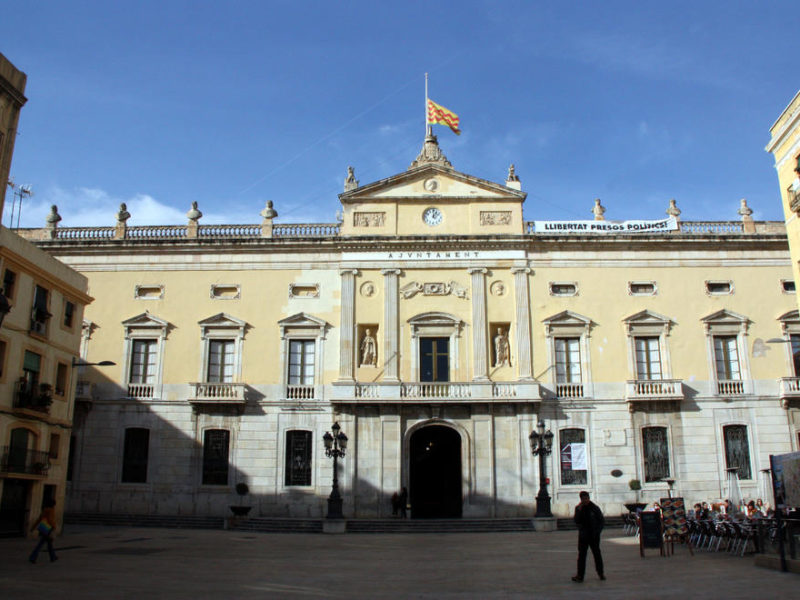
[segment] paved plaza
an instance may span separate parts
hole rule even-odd
[[[585,582],[577,585],[569,579],[575,572],[577,531],[543,533],[367,534],[278,534],[199,530],[107,527],[70,525],[56,543],[59,560],[51,564],[45,551],[34,566],[26,561],[35,539],[0,539],[0,595],[4,600],[60,598],[148,599],[163,598],[304,598],[672,598],[731,598],[796,597],[800,576],[756,567],[752,556],[741,558],[721,553],[698,552],[692,558],[683,547],[667,559],[650,550],[646,559],[640,558],[637,541],[616,529],[605,532],[602,544],[608,581],[597,580],[590,554]]]

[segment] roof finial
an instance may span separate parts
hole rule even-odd
[[[344,191],[346,192],[355,189],[359,186],[359,181],[355,179],[354,173],[354,169],[352,166],[348,166],[347,171],[347,175],[344,184]]]

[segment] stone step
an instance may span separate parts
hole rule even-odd
[[[623,516],[605,516],[605,528],[620,528],[624,526]],[[557,530],[576,530],[577,528],[574,522],[573,518],[557,518]]]
[[[131,514],[85,513],[67,513],[64,517],[65,524],[76,524],[114,526],[143,527],[186,528],[213,529],[224,529],[224,519],[220,517],[185,515],[153,515]]]

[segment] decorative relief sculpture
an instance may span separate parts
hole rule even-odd
[[[459,298],[467,299],[467,289],[453,280],[448,283],[440,282],[426,282],[428,283],[411,282],[402,287],[399,291],[403,298],[408,299],[421,292],[426,296],[444,296],[452,294]]]
[[[374,337],[372,337],[370,328],[366,330],[360,346],[361,359],[360,366],[377,366],[377,345]]]
[[[356,212],[354,215],[354,226],[361,227],[382,227],[385,223],[385,212]]]
[[[512,215],[511,211],[480,211],[480,223],[482,226],[493,225],[509,225],[512,220]]]
[[[490,286],[490,291],[493,295],[498,296],[503,296],[506,292],[506,288],[505,284],[501,281],[494,281]]]
[[[495,367],[507,366],[511,366],[510,359],[510,352],[508,336],[501,327],[497,329],[497,334],[494,339],[495,355]]]
[[[367,297],[371,297],[374,295],[376,290],[375,285],[372,281],[368,281],[363,283],[360,287],[360,292],[362,296]]]

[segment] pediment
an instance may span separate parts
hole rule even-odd
[[[278,326],[280,327],[282,338],[289,333],[294,335],[299,334],[306,334],[316,336],[324,337],[330,325],[324,320],[306,313],[300,312],[285,318],[278,321]]]
[[[800,321],[800,311],[795,309],[784,314],[777,318],[778,321],[785,322],[796,322]]]
[[[199,321],[198,324],[203,328],[218,328],[243,329],[247,324],[246,322],[222,312],[215,315]]]
[[[643,325],[651,324],[656,325],[662,325],[675,323],[670,318],[650,310],[644,310],[628,317],[623,321],[628,324]]]
[[[494,201],[511,201],[520,202],[525,199],[526,193],[503,185],[469,175],[435,164],[427,164],[338,195],[342,204],[387,201],[403,198],[446,202],[448,198],[461,200],[468,199],[484,199]]]
[[[169,323],[166,321],[150,314],[149,311],[145,311],[145,312],[130,318],[126,320],[122,321],[122,325],[127,328],[155,328],[164,329],[168,327]]]
[[[566,310],[543,320],[542,322],[548,325],[567,325],[588,326],[593,324],[589,318],[574,312]]]
[[[747,317],[730,310],[722,309],[701,319],[701,321],[707,324],[716,323],[748,323],[751,321]]]

